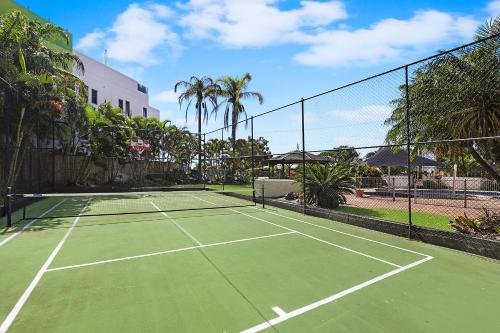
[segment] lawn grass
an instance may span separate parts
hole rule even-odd
[[[237,190],[235,191],[242,190],[248,190],[252,189],[252,184],[228,184],[224,185],[224,187],[220,184],[208,184],[207,187],[208,189],[217,190]]]
[[[349,207],[341,207],[339,210],[346,213],[379,218],[386,220],[404,223],[408,223],[408,212],[404,210],[400,210],[383,208],[371,208]],[[448,231],[454,231],[449,225],[450,220],[452,220],[452,216],[441,215],[429,213],[412,211],[412,223],[415,225]]]

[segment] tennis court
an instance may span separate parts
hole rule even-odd
[[[469,331],[481,328],[481,332],[497,332],[500,323],[497,312],[500,295],[500,265],[495,261],[268,206],[264,208],[253,203],[251,192],[205,191],[179,191],[121,194],[55,195],[36,199],[25,212],[27,218],[11,229],[2,229],[0,235],[0,332],[262,332],[389,332]],[[21,210],[13,215],[20,218]]]

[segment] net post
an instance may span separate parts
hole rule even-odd
[[[255,202],[255,167],[254,154],[255,156],[254,149],[254,118],[252,115],[251,120],[251,159],[252,179],[253,199]]]
[[[407,177],[408,185],[407,189],[408,203],[408,239],[411,239],[412,223],[412,214],[411,191],[411,169],[410,150],[411,146],[410,129],[410,106],[409,87],[409,83],[408,64],[405,68],[405,88],[406,110],[406,131],[407,161]]]
[[[23,218],[21,219],[26,220],[27,200],[27,198],[23,198],[22,204],[23,208]]]
[[[303,185],[303,213],[306,214],[306,172],[305,145],[305,136],[304,115],[304,98],[301,98],[301,118],[302,140],[302,157]]]
[[[262,197],[262,208],[265,208],[265,198],[264,185],[264,181],[262,184],[262,189],[261,193]]]
[[[6,227],[9,228],[12,226],[12,216],[11,197],[11,192],[12,188],[11,187],[7,187],[7,193],[5,197],[5,202],[6,218],[7,222],[6,223]]]

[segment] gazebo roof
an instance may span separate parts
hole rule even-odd
[[[268,160],[269,164],[298,164],[303,162],[302,150],[295,150],[290,152],[277,156]],[[321,163],[326,163],[330,161],[329,157],[325,157],[318,155],[313,154],[309,152],[305,152],[305,158],[306,162],[315,161]]]
[[[376,154],[369,158],[366,161],[369,166],[379,167],[386,166],[403,167],[407,166],[407,151],[402,150],[396,153],[392,151],[391,147],[385,147],[374,153]],[[428,158],[416,155],[417,156],[412,159],[411,164],[412,167],[419,166],[440,166],[439,162]]]

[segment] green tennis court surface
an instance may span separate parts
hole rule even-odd
[[[77,216],[28,220],[12,229],[0,231],[0,332],[249,332],[472,332],[499,332],[498,301],[500,297],[500,266],[498,262],[322,219],[270,207],[248,206],[248,201],[218,193],[196,192],[189,193],[132,197],[49,197],[32,204],[29,208],[30,215]],[[87,216],[121,209],[122,213],[138,210],[140,200],[140,209],[148,208],[149,213],[128,215]],[[178,211],[190,206],[210,209]]]

